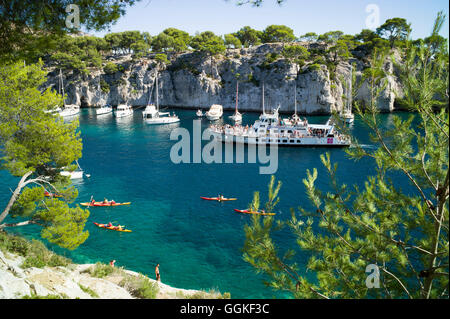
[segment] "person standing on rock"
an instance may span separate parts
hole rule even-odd
[[[110,266],[113,267],[114,267],[114,265],[116,261],[117,260],[111,260],[110,262]]]
[[[158,282],[162,281],[160,279],[159,264],[157,264],[155,268],[156,281],[160,281]]]

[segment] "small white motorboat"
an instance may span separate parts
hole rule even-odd
[[[208,120],[213,121],[217,120],[221,118],[223,114],[223,109],[222,105],[214,104],[210,107],[210,110],[206,112],[206,118],[207,116]]]
[[[115,116],[118,118],[126,117],[134,115],[133,114],[133,110],[131,106],[126,104],[121,104],[117,106],[117,108],[115,112]]]
[[[100,115],[112,113],[113,112],[113,108],[109,105],[105,105],[101,107],[96,109],[96,115]]]
[[[60,172],[60,175],[69,177],[71,179],[82,179],[83,177],[84,172],[81,168],[78,162],[77,160],[76,163],[78,167],[79,168],[73,171],[64,170]]]
[[[242,114],[237,111],[238,112],[234,113],[231,117],[230,115],[229,118],[236,122],[242,122]]]
[[[60,116],[65,117],[75,116],[76,115],[80,113],[80,107],[77,105],[73,104],[71,105],[65,105],[63,109],[58,112]]]

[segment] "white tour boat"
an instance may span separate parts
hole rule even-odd
[[[235,112],[232,116],[228,117],[233,120],[233,121],[237,123],[242,122],[242,115],[238,110],[238,96],[239,88],[238,83],[240,82],[237,82],[236,91],[236,103]]]
[[[223,114],[223,109],[222,105],[214,104],[210,107],[210,109],[205,114],[208,119],[208,120],[213,121],[217,120],[221,118]]]
[[[259,144],[285,146],[303,146],[346,147],[350,145],[350,139],[338,133],[333,125],[329,123],[323,125],[317,124],[309,124],[306,119],[302,120],[297,116],[292,118],[288,121],[280,119],[278,113],[279,107],[271,113],[263,113],[255,123],[251,127],[238,125],[234,126],[228,125],[223,126],[211,125],[209,129],[218,141],[248,144]]]
[[[127,104],[119,104],[114,114],[117,118],[121,118],[131,116],[133,115],[133,110],[131,106]]]
[[[168,112],[160,112],[159,107],[158,83],[158,77],[156,77],[156,107],[152,104],[148,104],[146,108],[143,113],[144,121],[148,124],[170,124],[179,122],[180,120],[175,113],[172,115]]]

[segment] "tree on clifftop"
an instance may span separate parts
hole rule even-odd
[[[262,41],[265,43],[271,43],[280,42],[284,43],[289,42],[293,42],[296,38],[292,29],[284,25],[270,25],[263,31],[262,36]]]
[[[0,59],[12,61],[25,58],[30,62],[37,52],[45,49],[61,36],[69,32],[77,31],[66,26],[66,19],[68,15],[65,8],[70,4],[78,5],[79,11],[80,24],[88,30],[100,31],[124,15],[126,7],[131,5],[140,0],[104,0],[100,1],[92,0],[55,0],[51,1],[43,0],[23,0],[21,1],[0,1]]]
[[[394,46],[396,41],[402,41],[406,40],[406,39],[409,34],[411,30],[410,24],[407,23],[406,19],[402,18],[394,18],[384,21],[386,22],[376,29],[377,34],[382,37],[386,37],[389,41],[392,49]]]

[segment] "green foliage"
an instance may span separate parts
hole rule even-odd
[[[152,50],[156,52],[164,52],[173,51],[175,46],[175,39],[172,37],[163,32],[164,33],[161,33],[157,36],[153,38],[152,45]]]
[[[128,276],[119,284],[126,288],[130,293],[130,294],[136,298],[143,299],[155,299],[159,291],[158,283],[152,282],[149,278],[142,275],[137,276],[139,277],[133,276]]]
[[[114,272],[115,270],[115,268],[109,265],[103,264],[99,262],[97,262],[94,266],[88,269],[89,274],[93,277],[98,278],[104,278],[108,276]]]
[[[119,69],[118,65],[112,62],[107,62],[103,69],[106,74],[113,74],[119,71]]]
[[[316,33],[312,32],[309,32],[299,37],[300,42],[301,41],[314,42],[318,40],[318,35]]]
[[[317,71],[321,70],[321,65],[319,64],[312,63],[314,64],[310,64],[308,67],[308,69],[311,73],[311,71]]]
[[[385,21],[386,22],[376,29],[376,32],[379,36],[387,38],[389,41],[392,49],[397,41],[405,41],[411,31],[411,25],[407,23],[406,19],[400,18],[393,18]]]
[[[24,261],[21,267],[26,268],[33,267],[42,268],[46,266],[53,267],[62,266],[66,266],[71,263],[71,260],[65,257],[56,254],[47,249],[42,242],[35,240],[28,241],[25,238],[14,235],[10,235],[5,232],[0,232],[0,250],[7,251],[25,257]]]
[[[337,41],[342,37],[344,33],[341,31],[331,31],[321,35],[318,37],[318,41],[323,41],[329,44],[336,44]]]
[[[154,58],[158,63],[166,64],[166,65],[170,64],[170,61],[168,59],[166,54],[156,54]]]
[[[261,44],[261,42],[262,32],[251,28],[250,26],[245,26],[235,33],[234,34],[235,37],[239,39],[242,45],[247,48],[253,46]]]
[[[288,42],[292,42],[296,39],[294,33],[292,29],[284,25],[270,25],[264,30],[261,37],[263,42],[263,43]]]
[[[46,72],[42,70],[42,62],[37,64],[25,66],[21,63],[11,64],[0,69],[0,77],[4,80],[0,86],[0,145],[2,149],[1,168],[8,170],[13,176],[22,176],[22,180],[18,186],[19,193],[13,195],[13,205],[6,208],[0,216],[0,223],[11,213],[11,217],[28,218],[30,223],[39,223],[42,227],[42,237],[65,248],[73,249],[86,240],[88,233],[83,231],[89,212],[78,208],[69,208],[67,202],[76,197],[76,193],[70,185],[69,179],[58,174],[61,168],[69,165],[80,157],[82,145],[77,130],[78,122],[66,123],[59,117],[46,112],[62,104],[62,98],[57,94],[49,89],[42,92],[38,89],[46,81]],[[43,199],[43,187],[48,187],[53,191],[62,192],[66,198],[59,199]],[[42,187],[29,188],[34,184],[42,185]],[[49,180],[43,180],[40,176],[49,176]],[[0,228],[6,227],[0,224]]]
[[[362,80],[368,83],[371,103],[364,114],[358,104],[355,105],[358,115],[371,132],[371,139],[376,148],[372,149],[363,148],[353,137],[353,147],[346,150],[352,160],[372,159],[375,167],[375,175],[367,177],[363,185],[350,187],[340,182],[337,177],[338,166],[332,163],[330,154],[321,155],[321,161],[328,175],[329,187],[325,192],[315,186],[319,178],[317,169],[307,170],[307,177],[302,180],[313,210],[302,207],[291,209],[291,219],[274,225],[273,220],[253,218],[251,225],[245,227],[244,259],[271,279],[266,284],[276,289],[290,292],[294,298],[448,298],[449,167],[448,162],[449,136],[448,94],[449,76],[448,55],[433,55],[431,48],[422,43],[406,42],[407,55],[403,63],[398,63],[399,75],[404,85],[405,103],[417,113],[404,120],[397,116],[392,116],[392,127],[385,129],[379,127],[376,101],[385,86],[384,52],[377,52],[370,60],[371,66],[365,70]],[[296,238],[299,249],[310,254],[306,267],[309,276],[299,270],[292,258],[294,251],[283,252],[275,243],[273,233],[287,227]],[[380,272],[380,289],[371,289],[366,286],[367,265],[376,265]],[[410,182],[412,190],[404,191],[398,184],[402,177]],[[251,207],[259,207],[259,196],[255,194]],[[348,129],[337,122],[339,131],[349,133]]]
[[[152,43],[152,47],[153,51],[160,52],[167,52],[172,51],[177,52],[182,52],[187,50],[191,40],[191,36],[187,32],[174,28],[168,28],[161,33],[153,39]]]
[[[133,43],[130,45],[130,48],[133,52],[133,57],[136,58],[140,58],[145,56],[148,52],[150,48],[148,44],[146,42],[142,41],[138,41]]]
[[[338,59],[338,58],[342,58],[347,59],[351,56],[351,54],[345,41],[341,40],[337,40],[335,45],[329,48],[328,52],[332,54],[333,58],[333,62],[337,63]]]
[[[192,39],[190,44],[192,48],[206,54],[213,56],[219,54],[224,53],[226,49],[224,41],[221,37],[217,36],[211,31],[207,31],[201,33],[197,35]]]
[[[5,2],[0,2],[0,30],[4,30],[0,34],[0,41],[2,45],[0,48],[0,60],[5,61],[17,61],[26,58],[28,62],[34,63],[39,56],[38,52],[45,51],[48,46],[52,44],[56,37],[60,37],[73,30],[66,29],[66,20],[67,14],[65,10],[69,2],[62,0],[57,0],[49,2],[29,0],[25,1]],[[99,31],[109,26],[125,14],[125,7],[135,4],[136,0],[107,0],[101,1],[87,0],[70,2],[79,6],[80,12],[80,23],[85,29]]]
[[[288,60],[292,62],[297,62],[308,59],[310,55],[310,54],[306,48],[302,46],[298,45],[294,45],[290,46],[286,45],[283,49],[281,53],[282,56]]]
[[[231,34],[227,34],[225,35],[224,36],[224,42],[227,48],[240,48],[242,45],[240,40],[235,35]]]

